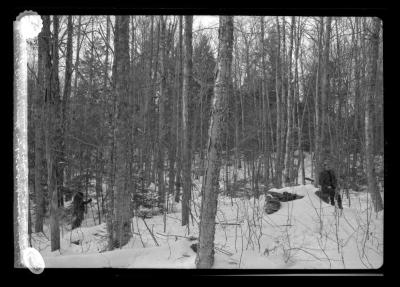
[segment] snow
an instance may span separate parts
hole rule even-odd
[[[45,263],[47,267],[58,268],[106,268],[106,267],[121,268],[193,268],[194,264],[195,253],[190,248],[190,241],[184,240],[179,240],[160,247],[123,249],[100,253],[94,253],[86,255],[54,256],[45,258]]]
[[[249,198],[233,198],[220,194],[216,218],[215,251],[215,262],[213,268],[220,269],[370,269],[379,268],[383,263],[383,210],[377,214],[373,211],[370,196],[365,192],[349,190],[350,200],[343,194],[343,211],[340,215],[334,207],[321,201],[315,194],[316,188],[312,185],[300,185],[278,189],[274,188],[269,190],[276,192],[287,192],[303,195],[301,199],[281,203],[281,209],[269,215],[264,212],[265,196],[261,195],[259,199]],[[164,234],[163,214],[159,214],[146,219],[147,228],[142,218],[132,218],[133,235],[129,243],[120,249],[106,252],[107,240],[106,224],[97,225],[98,221],[93,219],[89,211],[81,227],[72,231],[64,230],[62,235],[60,251],[50,252],[49,231],[45,228],[46,237],[42,234],[33,234],[33,246],[39,250],[43,257],[47,268],[167,268],[188,269],[195,268],[195,253],[190,247],[195,241],[189,241],[188,236],[198,237],[201,179],[194,180],[192,213],[194,217],[190,221],[189,229],[181,226],[180,204],[174,204],[172,211],[167,214],[167,228]],[[244,178],[242,169],[238,178]],[[79,240],[79,245],[70,242]],[[226,175],[221,172],[221,179]],[[306,168],[310,166],[306,160]],[[309,169],[305,173],[309,177]]]

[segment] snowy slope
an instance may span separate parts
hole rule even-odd
[[[274,189],[275,193],[286,191],[304,195],[302,199],[282,203],[281,209],[273,214],[268,215],[263,211],[264,195],[258,200],[243,200],[220,197],[218,211],[215,243],[217,248],[214,268],[250,268],[254,269],[271,268],[294,268],[298,269],[309,268],[357,268],[379,268],[383,262],[383,212],[377,215],[370,213],[370,218],[366,217],[367,210],[360,210],[356,207],[348,208],[344,199],[344,210],[341,216],[336,215],[334,207],[323,202],[314,194],[315,188],[310,185],[279,189]],[[180,226],[179,213],[169,214],[166,235],[163,231],[162,215],[145,220],[158,242],[155,243],[142,220],[133,220],[135,233],[129,244],[120,250],[99,253],[100,246],[105,246],[105,238],[99,239],[100,234],[105,232],[105,225],[79,228],[72,233],[68,232],[63,237],[61,253],[41,251],[45,258],[46,267],[94,267],[151,268],[195,268],[195,254],[190,248],[191,241],[179,236],[187,236],[187,230]],[[190,226],[190,234],[197,236],[197,227],[195,223]],[[82,240],[82,245],[77,245],[69,243],[69,238]],[[368,228],[369,239],[365,240],[365,235]]]
[[[344,210],[341,215],[336,212],[335,207],[320,201],[315,194],[316,188],[309,184],[270,190],[277,192],[289,192],[304,196],[303,198],[287,202],[281,202],[281,210],[269,215],[264,212],[265,196],[261,195],[259,199],[231,198],[223,195],[219,195],[215,241],[216,250],[214,268],[289,269],[362,269],[379,268],[383,263],[383,210],[378,215],[373,211],[369,196],[364,192],[350,191],[350,198],[344,196],[343,201]],[[146,219],[147,228],[142,219],[132,218],[132,225],[134,233],[129,243],[121,249],[104,252],[107,240],[106,224],[94,225],[94,221],[88,214],[81,227],[71,232],[66,230],[62,234],[61,251],[51,252],[49,240],[42,234],[33,234],[33,244],[44,257],[46,267],[89,268],[195,268],[195,253],[189,246],[197,241],[187,240],[189,236],[198,236],[198,228],[201,182],[201,178],[194,181],[192,213],[193,217],[190,221],[189,229],[181,226],[180,204],[175,205],[167,218],[167,226],[165,234],[162,214]],[[70,242],[79,241],[79,246]]]

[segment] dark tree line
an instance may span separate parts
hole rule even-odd
[[[317,176],[322,160],[328,157],[332,159],[339,176],[339,185],[343,190],[367,184],[377,211],[383,208],[377,186],[383,179],[376,165],[376,156],[383,155],[383,109],[382,34],[381,22],[378,18],[322,17],[242,17],[220,16],[218,30],[194,29],[194,16],[42,16],[43,30],[35,41],[30,42],[31,55],[28,65],[29,179],[34,232],[42,232],[46,217],[50,218],[51,250],[60,249],[60,225],[64,223],[62,214],[65,204],[80,190],[88,200],[92,190],[96,206],[86,206],[95,209],[98,223],[107,222],[109,234],[109,249],[120,247],[127,243],[132,235],[131,217],[137,215],[140,206],[157,207],[164,216],[164,230],[167,225],[167,214],[177,202],[182,201],[182,225],[189,227],[193,180],[203,176],[200,237],[198,267],[212,266],[211,247],[218,192],[234,195],[239,169],[244,171],[245,180],[250,180],[254,196],[259,197],[263,187],[278,187],[305,183],[305,155],[312,155],[312,176],[318,182]],[[219,191],[218,180],[225,180],[226,191]],[[225,171],[224,179],[220,178],[220,169]]]

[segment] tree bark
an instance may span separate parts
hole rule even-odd
[[[44,133],[43,128],[45,116],[43,107],[44,103],[44,90],[45,92],[44,72],[46,55],[45,44],[45,34],[43,29],[38,36],[38,70],[37,85],[35,107],[35,116],[36,114],[35,123],[35,206],[35,232],[43,232],[43,226],[45,211],[44,193],[42,180],[43,176],[43,138]]]
[[[58,165],[60,157],[55,150],[59,143],[60,130],[59,113],[59,93],[58,70],[58,17],[54,15],[53,22],[54,26],[53,43],[50,43],[50,17],[45,17],[44,26],[46,41],[46,53],[48,56],[46,60],[45,72],[46,82],[46,97],[47,113],[46,146],[47,168],[48,175],[47,178],[47,183],[50,206],[50,223],[51,245],[51,252],[60,249],[60,236],[58,212],[58,190],[59,182]],[[50,49],[53,49],[51,54]]]
[[[63,179],[63,186],[65,183],[64,172],[67,166],[67,159],[66,150],[67,152],[66,144],[67,140],[66,135],[68,127],[69,107],[69,102],[71,95],[72,73],[73,38],[73,24],[72,15],[68,16],[67,33],[67,43],[65,75],[64,89],[63,93],[62,110],[61,123],[61,127],[62,145],[59,147],[61,151],[61,155],[63,163],[60,169],[61,175],[60,175]],[[63,196],[62,194],[59,195]]]
[[[381,196],[377,189],[374,165],[375,165],[374,160],[375,157],[373,143],[374,145],[374,136],[373,125],[374,127],[373,111],[374,107],[373,98],[377,91],[377,70],[378,62],[379,44],[380,18],[374,18],[373,25],[373,31],[371,37],[371,56],[369,63],[369,67],[368,71],[370,76],[369,87],[366,94],[365,130],[365,153],[367,174],[368,188],[374,207],[375,212],[383,211],[383,204]]]
[[[286,182],[286,178],[284,178],[284,160],[286,149],[285,141],[286,137],[286,133],[287,107],[286,107],[288,95],[287,96],[286,86],[285,79],[286,81],[287,71],[286,48],[286,22],[285,17],[282,17],[282,43],[281,62],[280,68],[281,84],[281,118],[280,116],[281,122],[281,136],[279,142],[282,150],[280,154],[279,159],[280,173],[282,177],[281,184],[283,184]]]
[[[80,55],[79,57],[81,45],[81,17],[83,16],[78,16],[78,20],[77,45],[77,49],[75,63],[75,68],[74,87],[74,96],[76,96],[77,92],[78,74],[79,65],[80,59]]]
[[[192,67],[192,54],[193,50],[192,45],[192,34],[193,16],[185,16],[185,28],[184,51],[183,85],[182,96],[182,111],[183,119],[182,123],[183,141],[183,185],[182,208],[182,226],[187,225],[189,222],[191,189],[191,147],[189,137],[189,111],[191,104],[191,89]]]
[[[323,24],[323,17],[320,17],[320,23],[318,43],[318,58],[316,75],[315,86],[316,84],[315,93],[315,125],[314,130],[315,138],[314,161],[315,162],[314,169],[315,180],[314,183],[315,187],[318,187],[320,167],[321,161],[320,157],[322,147],[321,136],[321,123],[320,100],[320,92],[319,94],[320,86],[320,78],[321,62],[322,46]]]
[[[275,166],[276,185],[278,188],[282,185],[281,178],[282,171],[280,163],[280,159],[282,151],[280,141],[281,141],[282,125],[281,115],[282,115],[281,107],[282,103],[281,104],[280,87],[281,83],[279,74],[280,76],[279,70],[281,65],[280,56],[280,32],[279,19],[280,18],[276,17],[277,35],[277,51],[275,67],[276,85],[276,112],[277,116],[276,125],[277,125],[276,130],[276,145]]]
[[[151,163],[151,147],[150,143],[151,137],[151,111],[153,106],[152,101],[153,103],[153,78],[152,74],[153,64],[153,51],[154,19],[151,15],[150,35],[149,39],[150,45],[146,47],[150,50],[150,55],[148,56],[147,67],[146,79],[148,84],[146,85],[146,89],[145,93],[143,117],[144,125],[144,138],[145,136],[144,145],[144,176],[147,181],[150,181]]]
[[[126,187],[126,182],[128,178],[128,172],[129,160],[127,156],[129,152],[129,141],[130,141],[128,120],[129,116],[128,102],[129,92],[129,66],[130,62],[129,57],[129,16],[116,16],[115,25],[115,31],[114,42],[115,50],[114,55],[115,71],[114,79],[115,95],[117,102],[117,112],[116,140],[115,159],[116,163],[115,178],[114,211],[113,234],[113,247],[121,247],[129,241],[131,234],[131,227],[130,194]]]
[[[322,89],[321,94],[321,123],[320,140],[321,144],[322,152],[320,160],[326,159],[324,158],[329,155],[334,151],[327,149],[328,143],[327,141],[328,137],[327,135],[328,131],[328,123],[327,118],[329,117],[328,110],[328,99],[330,92],[329,65],[329,59],[331,27],[331,17],[327,17],[326,25],[326,29],[325,45],[323,53],[322,79],[321,85]]]
[[[57,203],[59,207],[64,205],[63,199],[62,188],[64,180],[63,176],[64,166],[64,156],[65,144],[64,139],[62,118],[63,100],[61,97],[59,79],[59,48],[58,44],[59,22],[59,16],[53,16],[52,61],[51,82],[54,99],[55,125],[54,150],[55,154],[56,176]]]
[[[233,39],[233,16],[220,16],[219,41],[219,48],[216,80],[214,90],[214,97],[212,101],[212,113],[209,131],[209,140],[207,148],[207,157],[205,175],[203,178],[201,211],[200,215],[199,238],[199,245],[196,260],[196,268],[212,268],[214,261],[214,247],[215,225],[215,219],[217,208],[219,181],[220,161],[222,144],[221,129],[223,126],[225,110],[231,84],[231,72]]]
[[[166,128],[165,119],[166,118],[165,111],[167,98],[166,97],[166,59],[165,61],[166,53],[166,25],[164,16],[161,16],[160,19],[160,57],[160,72],[161,76],[160,83],[160,93],[158,101],[159,116],[158,119],[158,155],[157,168],[159,204],[161,206],[163,206],[164,213],[167,207],[165,203],[165,195],[164,170],[164,160],[165,156],[164,152]]]
[[[178,66],[177,77],[178,85],[177,104],[176,102],[178,114],[177,123],[177,130],[176,134],[177,138],[177,168],[175,186],[176,184],[175,198],[175,202],[179,202],[180,199],[181,181],[183,154],[182,149],[183,151],[182,140],[182,81],[183,58],[182,54],[183,54],[182,44],[183,44],[182,36],[183,28],[183,16],[179,16],[179,44],[178,48],[179,52],[178,59]]]
[[[294,122],[294,118],[292,119],[293,100],[292,93],[292,71],[291,73],[292,67],[292,60],[293,44],[294,32],[295,22],[295,18],[296,17],[292,16],[291,27],[290,39],[289,58],[288,84],[287,107],[287,123],[286,138],[285,159],[284,157],[285,170],[284,177],[285,181],[285,185],[291,184],[292,175],[291,173],[292,167],[291,169],[292,153],[292,122]]]
[[[273,137],[272,120],[270,108],[270,103],[268,87],[267,83],[268,79],[267,78],[265,58],[265,52],[264,29],[265,31],[264,24],[264,17],[261,17],[261,30],[262,52],[262,67],[263,83],[262,87],[263,91],[264,107],[263,111],[264,117],[264,129],[266,129],[265,134],[265,165],[265,169],[264,173],[265,179],[265,186],[268,186],[270,178],[270,170],[269,170],[271,154],[274,149],[273,146]]]
[[[175,164],[177,160],[177,124],[179,119],[178,115],[179,111],[176,104],[179,93],[178,89],[179,83],[176,76],[174,76],[171,72],[167,75],[170,81],[170,88],[168,93],[169,99],[169,114],[172,114],[169,118],[169,140],[168,159],[169,165],[168,194],[173,196],[175,189],[175,172],[176,174]],[[172,69],[173,62],[174,52],[174,39],[173,35],[175,34],[176,24],[174,24],[173,30],[168,30],[168,35],[169,43],[168,50],[171,54],[171,57],[167,60],[171,63],[168,70],[171,71]]]

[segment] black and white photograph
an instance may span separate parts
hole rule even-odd
[[[43,14],[23,10],[14,22],[14,268],[27,268],[34,273],[46,273],[46,269],[63,268],[271,270],[378,270],[383,267],[384,211],[383,31],[386,23],[378,16],[338,15],[305,16],[294,12],[268,15],[162,13],[154,14]]]

